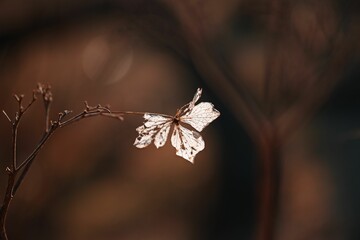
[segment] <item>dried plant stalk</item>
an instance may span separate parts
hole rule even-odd
[[[195,105],[196,101],[201,97],[201,89],[198,89],[192,101],[181,108],[175,116],[157,113],[124,111],[113,111],[107,106],[98,105],[94,107],[90,106],[85,101],[85,109],[81,112],[69,118],[71,111],[65,110],[58,114],[58,118],[54,121],[50,120],[50,109],[53,98],[50,85],[38,84],[37,89],[33,91],[33,98],[24,108],[23,103],[24,95],[13,95],[18,105],[18,109],[13,120],[4,110],[3,113],[11,125],[12,129],[12,160],[10,166],[5,169],[8,175],[7,186],[5,196],[0,211],[0,240],[8,240],[6,229],[6,219],[10,204],[15,195],[25,178],[32,164],[40,151],[55,132],[60,129],[87,118],[101,116],[122,120],[124,114],[133,115],[142,115],[146,120],[143,125],[136,130],[141,134],[135,141],[134,146],[139,147],[139,138],[147,139],[147,145],[142,144],[141,147],[147,147],[153,139],[158,147],[163,146],[170,130],[170,125],[174,124],[174,132],[178,133],[171,138],[172,144],[177,149],[177,155],[182,157],[187,160],[193,162],[194,158],[197,153],[205,148],[204,142],[198,132],[203,130],[208,124],[217,118],[220,114],[211,103],[203,102]],[[18,127],[23,116],[31,107],[36,101],[39,95],[40,95],[45,108],[45,126],[43,135],[30,155],[24,161],[19,161],[17,155],[17,145]],[[193,127],[196,131],[187,129],[181,126],[178,122],[183,122],[188,124]],[[164,136],[163,123],[164,118],[166,123],[166,133]],[[148,121],[148,116],[152,116],[152,121]],[[141,127],[144,131],[139,130]],[[163,142],[159,143],[159,139]],[[176,139],[176,144],[173,143]]]
[[[23,104],[24,95],[14,95],[15,100],[18,104],[18,108],[13,119],[3,110],[3,113],[11,125],[12,131],[12,160],[10,165],[5,169],[8,176],[7,186],[3,202],[0,211],[0,240],[8,240],[6,229],[6,221],[7,215],[11,202],[22,183],[33,162],[42,148],[56,131],[57,130],[89,117],[104,116],[122,120],[122,115],[128,112],[122,112],[112,113],[109,107],[106,107],[99,105],[92,107],[85,102],[85,109],[81,112],[69,118],[67,118],[71,111],[65,110],[59,113],[58,117],[55,121],[50,120],[50,109],[53,98],[50,85],[38,84],[37,89],[34,90],[31,101],[25,106]],[[35,148],[25,160],[19,161],[17,154],[17,147],[18,127],[24,115],[32,106],[37,100],[39,96],[40,96],[45,108],[45,126],[43,136],[38,142]]]

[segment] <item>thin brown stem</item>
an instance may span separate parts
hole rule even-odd
[[[6,223],[7,214],[12,198],[13,200],[14,193],[13,195],[14,185],[15,181],[17,172],[16,170],[17,166],[17,137],[18,125],[20,121],[22,115],[21,111],[20,113],[17,113],[17,115],[12,125],[12,162],[10,168],[8,167],[6,170],[8,174],[8,180],[7,187],[4,198],[0,213],[0,225],[1,227],[0,240],[6,240],[8,239],[6,231],[6,227],[5,223]]]
[[[10,118],[6,112],[4,111],[6,110],[2,110],[3,113],[7,119],[10,123],[12,122]]]
[[[14,171],[16,170],[17,166],[17,144],[18,122],[16,122],[13,124],[12,135],[12,161],[11,170]]]
[[[49,105],[45,107],[45,131],[48,132],[50,127],[50,103]]]
[[[7,214],[9,207],[14,195],[13,194],[13,189],[16,176],[16,173],[7,168],[8,178],[8,182],[6,191],[2,206],[0,212],[0,227],[1,225],[0,234],[0,240],[8,240],[6,229],[6,222]]]
[[[7,213],[11,202],[14,196],[14,189],[16,178],[18,172],[17,167],[17,147],[18,127],[22,118],[24,114],[31,106],[36,100],[35,96],[25,108],[22,105],[23,95],[17,96],[19,95],[14,95],[14,97],[18,103],[18,110],[15,115],[15,119],[12,121],[8,115],[3,111],[5,115],[12,124],[12,159],[10,167],[5,168],[8,175],[8,179],[7,186],[3,203],[1,207],[0,214],[0,240],[8,240],[6,229],[6,223]]]
[[[167,118],[171,118],[174,116],[169,116],[171,115],[157,113],[147,112],[130,111],[112,111],[113,114],[117,114],[130,115],[145,115],[143,114],[157,115],[162,116]]]
[[[45,133],[32,153],[16,168],[16,171],[19,171],[26,165],[36,157],[36,156],[43,146],[52,135],[57,128],[57,126],[53,126],[49,131]]]
[[[61,119],[67,115],[70,111],[65,111],[64,113],[60,113],[58,121],[53,122],[49,130],[45,132],[43,136],[34,150],[27,158],[27,159],[22,162],[16,170],[16,171],[20,171],[23,167],[24,168],[15,184],[14,191],[14,196],[24,179],[34,160],[39,152],[45,144],[55,132],[58,128],[62,128],[70,125],[83,119],[91,117],[99,116],[103,116],[120,119],[119,114],[114,114],[106,108],[97,107],[93,109],[86,110],[67,120],[61,123]]]
[[[63,128],[64,127],[74,123],[83,119],[98,116],[105,116],[120,119],[122,119],[120,115],[107,112],[100,111],[92,112],[84,111],[84,112],[77,115],[65,121],[61,122],[59,122],[59,127]]]
[[[58,125],[53,125],[49,130],[49,131],[45,133],[41,140],[39,142],[37,146],[34,150],[28,157],[27,159],[22,162],[16,170],[17,172],[21,171],[22,168],[25,168],[24,169],[21,173],[14,186],[13,193],[14,196],[23,181],[33,162],[39,152],[45,144],[50,138],[58,127]]]

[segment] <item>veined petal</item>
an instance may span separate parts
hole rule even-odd
[[[171,122],[166,122],[163,127],[159,130],[157,134],[155,135],[154,144],[157,148],[164,146],[167,140],[169,132],[170,132]]]
[[[144,122],[144,126],[148,128],[156,125],[162,124],[166,122],[171,121],[171,118],[162,116],[163,115],[152,114],[146,113],[144,114],[144,118],[146,121]]]
[[[135,140],[134,145],[139,148],[143,148],[146,147],[151,144],[151,143],[155,138],[155,143],[156,147],[160,147],[164,145],[167,139],[167,137],[172,120],[172,118],[154,114],[150,114],[146,113],[144,116],[145,121],[143,125],[139,126],[136,130],[139,134],[139,135]]]
[[[142,148],[146,147],[151,144],[151,143],[153,139],[154,138],[150,135],[139,135],[135,140],[134,145],[138,148]]]
[[[220,112],[214,108],[213,104],[208,102],[202,102],[195,106],[194,106],[192,110],[188,112],[184,115],[180,117],[180,121],[188,124],[195,128],[196,130],[200,132],[210,123],[218,117],[220,116]]]
[[[200,98],[202,93],[202,89],[200,88],[198,88],[194,96],[192,101],[189,103],[189,107],[188,108],[190,111],[194,108],[195,104]]]
[[[194,164],[194,159],[197,153],[201,151],[205,148],[205,143],[202,138],[200,134],[198,132],[190,130],[180,125],[175,125],[173,135],[172,133],[171,142],[174,147],[175,147],[176,151],[176,155],[180,156],[189,161]]]

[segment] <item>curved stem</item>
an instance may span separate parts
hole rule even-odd
[[[0,214],[0,240],[6,240],[8,239],[6,231],[6,222],[7,214],[12,198],[13,200],[14,192],[14,184],[16,179],[17,171],[16,172],[17,164],[17,144],[18,126],[23,112],[19,111],[18,115],[12,125],[12,162],[10,167],[6,168],[6,172],[8,173],[8,181],[4,199],[1,207]]]
[[[3,204],[0,211],[0,227],[1,225],[0,234],[0,240],[8,240],[6,229],[6,222],[7,214],[9,207],[14,195],[13,194],[14,185],[16,176],[16,173],[12,172],[11,170],[7,169],[8,174],[8,182],[6,191],[4,199]]]
[[[24,162],[22,162],[16,170],[16,171],[20,171],[24,166],[26,168],[21,172],[20,176],[17,180],[14,186],[13,193],[13,195],[15,195],[18,189],[27,173],[33,161],[36,157],[39,152],[44,145],[53,134],[57,128],[58,127],[53,127],[49,129],[40,141],[36,148],[34,150]]]
[[[56,129],[65,127],[70,125],[76,122],[86,118],[98,116],[119,117],[119,114],[125,114],[144,115],[145,112],[121,111],[109,111],[101,109],[101,111],[89,112],[85,111],[63,122],[58,122],[57,124],[53,124],[45,133],[32,153],[17,167],[15,167],[15,171],[17,172],[24,168],[16,182],[13,189],[13,195],[15,195],[17,191],[24,179],[28,171],[31,166],[33,161],[41,149],[54,133]],[[155,113],[148,113],[150,114],[154,114],[166,117],[173,117],[168,115]],[[16,138],[15,141],[16,143]]]

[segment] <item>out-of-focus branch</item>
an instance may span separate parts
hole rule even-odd
[[[336,30],[333,35],[327,35],[333,39],[326,39],[330,50],[326,52],[329,59],[325,65],[321,64],[322,73],[314,74],[314,78],[304,84],[304,89],[297,89],[299,97],[284,110],[280,112],[275,112],[277,102],[272,100],[272,94],[282,94],[272,92],[271,86],[275,83],[279,83],[279,79],[287,69],[279,66],[279,71],[274,70],[275,61],[281,64],[281,57],[278,53],[283,46],[279,45],[285,40],[295,41],[296,35],[288,36],[292,31],[291,21],[292,7],[291,2],[280,0],[274,0],[265,2],[268,8],[267,31],[269,43],[266,64],[267,71],[264,88],[265,110],[255,97],[250,92],[245,83],[234,74],[234,70],[223,60],[224,56],[220,55],[214,48],[212,35],[207,31],[212,28],[208,23],[206,16],[199,6],[195,7],[187,1],[169,1],[168,4],[173,10],[181,25],[181,31],[188,48],[188,53],[195,67],[203,78],[215,91],[229,108],[235,116],[245,127],[253,141],[259,155],[259,191],[258,196],[259,202],[256,239],[261,240],[273,240],[278,204],[276,199],[279,181],[275,179],[281,175],[278,166],[281,157],[280,152],[282,145],[291,134],[314,115],[315,111],[323,104],[338,82],[348,59],[350,59],[354,42],[342,42],[343,38],[340,26],[336,26]],[[304,82],[305,80],[298,77],[296,81]],[[308,46],[298,46],[303,50]],[[293,79],[283,79],[288,82]]]
[[[297,129],[302,125],[309,121],[314,115],[317,110],[326,100],[341,79],[341,75],[345,70],[349,61],[351,58],[356,45],[359,41],[359,37],[354,36],[350,39],[344,36],[338,40],[332,49],[329,60],[326,65],[326,69],[319,74],[317,80],[307,88],[303,89],[304,94],[302,96],[293,107],[289,109],[281,115],[274,121],[282,138],[286,139]]]
[[[199,16],[195,10],[185,1],[171,1],[170,7],[174,9],[175,15],[178,15],[179,20],[182,25],[181,29],[183,38],[184,38],[187,45],[187,51],[194,65],[198,71],[204,78],[212,89],[216,89],[215,94],[217,94],[232,111],[238,120],[247,126],[247,130],[260,134],[262,131],[258,123],[266,120],[257,102],[248,92],[245,87],[236,87],[231,79],[234,79],[235,77],[228,65],[224,62],[222,62],[222,58],[214,53],[212,48],[206,40],[204,30],[207,26],[203,25],[206,21]],[[252,132],[250,136],[254,135]],[[192,24],[196,22],[198,24]]]

